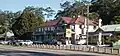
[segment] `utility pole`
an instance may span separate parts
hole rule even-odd
[[[87,18],[88,16],[87,20],[85,17],[86,21],[85,19],[86,23],[86,43],[88,48],[88,36],[89,38],[88,34],[89,22],[89,7],[91,3],[92,0],[75,0],[79,2],[84,2],[84,3],[87,7]]]
[[[87,25],[86,36],[86,41],[88,47],[88,37],[89,39],[88,33],[89,23],[89,2],[87,5],[87,16],[88,18],[86,19]]]

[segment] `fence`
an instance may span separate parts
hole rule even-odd
[[[120,55],[120,49],[115,48],[103,47],[92,47],[94,48],[88,47],[84,47],[71,45],[29,45],[25,47],[31,48],[35,48],[46,49],[50,49],[63,50],[68,50],[77,51],[81,51],[92,52],[106,54],[110,54],[114,55],[112,54],[116,55]]]

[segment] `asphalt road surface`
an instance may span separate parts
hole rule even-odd
[[[90,53],[86,52],[74,51],[58,50],[54,50],[46,49],[42,49],[32,48],[18,47],[8,46],[4,46],[0,45],[0,56],[118,56],[116,55],[108,55],[104,54]]]

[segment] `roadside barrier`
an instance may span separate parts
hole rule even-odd
[[[79,51],[92,52],[96,53],[109,54],[116,55],[120,55],[120,49],[118,48],[102,47],[84,47],[72,45],[43,45],[45,44],[39,45],[41,44],[37,45],[33,44],[35,45],[28,45],[23,47],[27,47],[32,48],[47,49],[51,49],[62,50],[66,50]]]

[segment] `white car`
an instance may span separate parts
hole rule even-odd
[[[10,42],[8,41],[0,41],[1,44],[8,44]]]
[[[75,42],[77,43],[75,44],[85,44],[86,42],[86,40],[80,40]]]
[[[18,43],[22,44],[20,45],[32,45],[34,43],[30,40],[24,40]]]

